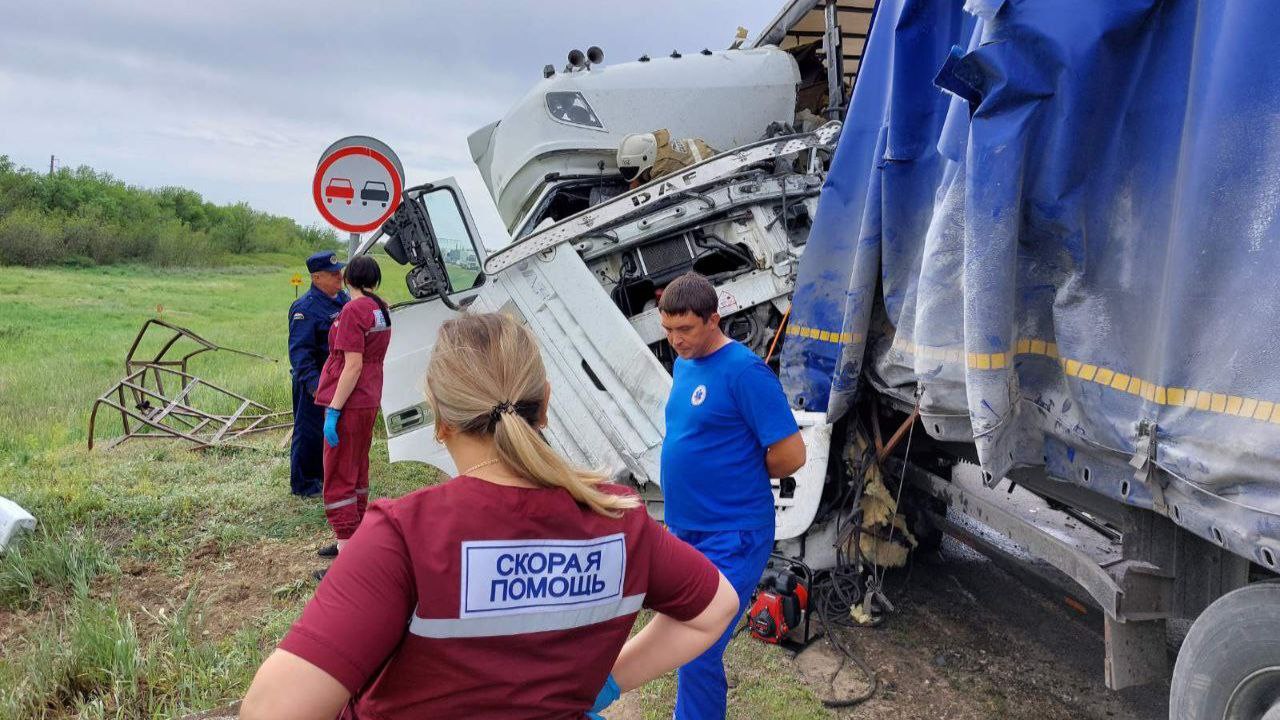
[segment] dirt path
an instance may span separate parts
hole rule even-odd
[[[327,564],[313,552],[328,539],[323,535],[287,541],[272,540],[220,549],[212,542],[197,548],[185,559],[181,575],[163,572],[153,564],[134,560],[122,563],[120,581],[99,583],[93,592],[104,599],[114,597],[121,608],[133,614],[143,635],[157,627],[157,613],[171,614],[179,609],[189,594],[193,595],[199,615],[196,619],[203,635],[219,638],[229,636],[274,607],[311,595],[315,582],[309,577],[312,571]]]

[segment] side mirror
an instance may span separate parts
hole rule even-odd
[[[449,297],[451,293],[472,288],[481,281],[480,262],[473,245],[467,223],[451,187],[424,185],[405,190],[403,201],[392,216],[383,225],[382,232],[387,238],[385,248],[388,255],[398,263],[413,266],[406,277],[407,288],[415,298],[424,299],[439,296],[450,309],[458,309]]]
[[[386,246],[388,255],[401,264],[408,264],[414,266],[405,278],[411,294],[416,298],[423,299],[438,296],[454,309],[448,299],[450,289],[441,253],[429,215],[420,200],[421,196],[415,196],[412,190],[405,190],[404,198],[392,216],[383,224],[382,231],[387,238]]]

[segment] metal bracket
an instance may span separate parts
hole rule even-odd
[[[1169,670],[1167,651],[1167,619],[1173,615],[1174,603],[1175,577],[1157,566],[1140,560],[1126,560],[1107,568],[1121,587],[1115,618],[1109,615],[1104,618],[1104,635],[1105,645],[1104,674],[1106,686],[1113,690],[1144,684],[1167,677]]]
[[[1159,479],[1159,474],[1155,472],[1156,444],[1157,424],[1150,420],[1142,420],[1138,426],[1138,439],[1133,456],[1129,460],[1130,466],[1134,468],[1134,480],[1148,487],[1152,496],[1154,510],[1166,515],[1168,510],[1162,485]]]
[[[1166,647],[1166,621],[1122,622],[1106,616],[1104,623],[1105,654],[1104,671],[1106,686],[1113,690],[1145,684],[1167,676],[1169,670]]]
[[[1116,618],[1126,622],[1169,618],[1172,614],[1174,591],[1174,576],[1153,564],[1137,560],[1125,560],[1108,568],[1108,572],[1115,578],[1120,588],[1120,595],[1116,608]]]

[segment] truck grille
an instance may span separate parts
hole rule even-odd
[[[658,241],[640,248],[639,253],[643,272],[647,275],[651,276],[664,274],[674,269],[678,269],[688,266],[695,257],[684,234]]]

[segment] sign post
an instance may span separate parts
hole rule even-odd
[[[334,143],[321,154],[312,182],[313,199],[320,214],[333,227],[349,233],[348,261],[359,245],[361,233],[374,231],[392,215],[401,200],[405,181],[403,167],[395,153],[384,143],[368,136],[349,136]]]

